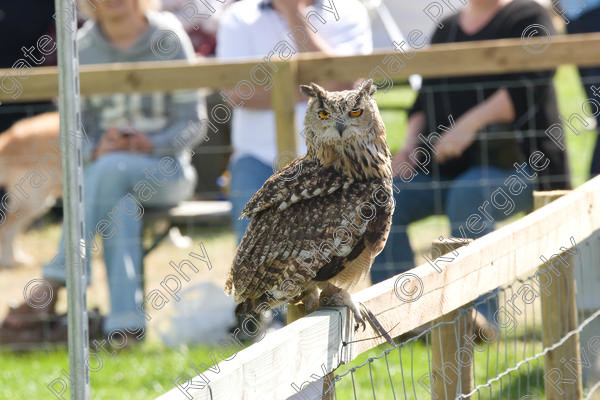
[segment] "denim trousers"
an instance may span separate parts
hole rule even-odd
[[[251,156],[243,156],[238,159],[230,163],[229,169],[231,178],[230,189],[230,200],[232,204],[232,220],[233,228],[237,238],[237,242],[239,243],[245,232],[249,223],[249,219],[239,219],[243,208],[248,201],[260,188],[264,183],[274,172],[272,166],[266,164]]]
[[[91,281],[90,260],[91,252],[97,252],[99,247],[95,236],[101,236],[110,297],[110,312],[104,322],[103,328],[106,334],[115,329],[138,329],[145,325],[145,319],[138,310],[137,325],[124,321],[143,301],[141,276],[142,262],[142,219],[144,206],[171,206],[192,196],[197,179],[196,172],[188,161],[184,163],[174,156],[172,163],[161,162],[162,158],[158,156],[121,152],[107,154],[84,166],[84,214],[86,235],[86,262],[88,285]],[[58,255],[43,267],[43,278],[65,282],[65,241],[63,228]]]
[[[450,222],[452,237],[462,237],[460,230],[461,225],[468,238],[476,239],[494,230],[494,224],[489,222],[481,232],[473,234],[466,229],[466,220],[471,214],[480,213],[478,209],[486,200],[489,204],[491,194],[500,187],[511,197],[515,207],[507,216],[504,211],[489,205],[484,209],[492,216],[494,221],[501,221],[521,211],[526,211],[532,208],[533,185],[523,178],[527,186],[519,195],[511,196],[503,183],[508,177],[517,173],[514,169],[506,170],[493,167],[475,167],[470,168],[452,181],[439,182],[432,179],[431,175],[418,174],[411,182],[403,182],[399,179],[394,179],[394,184],[400,190],[394,193],[395,205],[391,230],[385,248],[376,258],[371,269],[371,278],[373,283],[377,283],[415,267],[413,251],[407,234],[407,227],[411,223],[433,215],[446,215]],[[491,318],[497,310],[497,301],[491,301],[487,295],[488,300],[476,309],[492,322]],[[484,302],[482,295],[476,302]],[[449,263],[448,268],[453,267]]]

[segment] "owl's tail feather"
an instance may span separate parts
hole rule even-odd
[[[279,305],[279,303],[270,303],[271,299],[266,293],[256,298],[248,298],[243,301],[236,306],[235,311],[235,316],[249,316],[254,317],[260,320],[265,312],[269,309],[271,310]],[[278,315],[276,311],[274,311],[274,315]]]
[[[233,291],[233,278],[231,274],[230,274],[227,279],[224,288],[225,293],[229,296],[231,296]]]
[[[250,305],[248,301],[245,301],[237,305],[234,312],[236,317],[250,315],[252,308],[251,303]]]
[[[256,299],[247,299],[237,305],[234,312],[236,316],[251,317],[257,317],[260,313],[255,311],[255,304],[259,303],[260,301]]]

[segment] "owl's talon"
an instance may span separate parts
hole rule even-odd
[[[363,332],[366,328],[366,324],[364,320],[360,315],[354,314],[355,320],[357,321],[354,327],[354,331],[356,332],[362,325],[362,328]]]
[[[354,330],[355,332],[359,330],[358,329],[362,326],[362,330],[363,332],[366,328],[366,324],[364,323],[356,323],[354,327]]]

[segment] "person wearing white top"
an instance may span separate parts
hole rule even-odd
[[[369,17],[365,7],[357,0],[330,0],[245,0],[233,4],[226,10],[220,21],[217,33],[217,58],[222,60],[243,59],[261,59],[275,61],[288,59],[298,52],[318,51],[340,56],[371,53],[373,47]],[[249,71],[247,76],[240,77],[240,82],[235,89],[228,89],[221,92],[224,101],[233,107],[232,124],[232,142],[233,152],[229,167],[231,178],[230,188],[234,226],[239,242],[249,221],[237,219],[244,205],[274,171],[272,165],[277,156],[275,118],[270,102],[273,70],[266,68],[260,73],[264,80],[256,80],[257,75]],[[298,101],[295,108],[299,147],[297,151],[299,155],[306,152],[305,140],[300,134],[303,128],[303,119],[306,109],[306,101],[298,94]]]

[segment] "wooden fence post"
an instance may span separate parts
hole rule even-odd
[[[280,62],[274,63],[279,70],[275,73],[271,96],[272,102],[272,106],[275,116],[277,135],[277,145],[278,155],[274,163],[280,170],[289,162],[298,156],[297,151],[298,146],[296,132],[295,106],[297,102],[299,89],[297,75],[297,63],[293,60],[286,62]],[[288,324],[307,315],[304,306],[288,303],[287,308],[286,323]],[[323,388],[330,388],[333,383],[333,372],[323,377]],[[331,389],[327,394],[322,397],[322,400],[333,400],[335,391]]]
[[[297,83],[297,66],[296,61],[292,60],[287,62],[279,62],[275,63],[278,70],[275,74],[272,90],[272,107],[275,114],[278,156],[275,162],[280,169],[286,165],[285,161],[292,161],[297,155],[297,140],[296,131],[295,108],[299,87]],[[287,306],[286,323],[289,324],[307,315],[303,305],[299,305],[288,303]],[[323,388],[329,388],[333,383],[333,372],[323,377]],[[330,390],[326,395],[322,397],[322,400],[332,400],[334,395],[335,390]]]
[[[297,96],[297,80],[296,73],[297,69],[295,60],[285,62],[276,62],[277,71],[274,75],[274,84],[271,90],[272,107],[275,113],[276,131],[278,158],[283,153],[292,153],[297,156],[297,143],[295,123],[295,107]],[[289,324],[294,321],[307,315],[303,306],[288,303],[287,310],[286,323]],[[278,163],[277,167],[282,168],[285,166]],[[290,162],[293,158],[287,158]]]
[[[557,342],[570,331],[578,327],[576,299],[576,287],[574,275],[575,262],[572,255],[563,253],[558,255],[565,260],[568,265],[558,270],[547,264],[541,265],[539,269],[552,270],[552,280],[547,289],[551,295],[541,294],[543,343],[545,348]],[[579,334],[574,334],[566,342],[556,349],[548,352],[544,359],[544,380],[546,399],[551,400],[573,399],[578,400],[582,398],[582,373],[581,364],[570,361],[573,359],[580,360],[580,351]],[[537,209],[568,193],[570,191],[550,191],[546,192],[534,192],[534,208]],[[566,379],[574,379],[575,383],[562,383],[563,379],[553,379],[553,375]],[[570,371],[575,369],[576,376]],[[545,378],[548,373],[552,374]],[[557,277],[555,270],[559,273]]]
[[[278,70],[274,75],[274,84],[271,90],[272,107],[274,111],[275,116],[277,139],[277,149],[278,151],[277,164],[280,169],[284,166],[280,161],[288,160],[292,162],[291,154],[297,157],[297,141],[295,119],[295,106],[298,98],[297,71],[297,66],[296,61],[292,60],[287,62],[279,62],[275,63]],[[282,153],[291,153],[290,155],[282,155]]]
[[[457,359],[458,350],[465,351],[474,357],[472,341],[463,339],[471,336],[473,331],[473,315],[469,312],[458,320],[459,310],[455,310],[432,322],[433,325],[440,323],[449,323],[432,329],[431,338],[432,365],[431,370],[431,395],[433,400],[451,400],[455,398],[459,387],[459,375],[460,377],[460,393],[469,393],[473,386],[473,369],[472,362],[467,365],[461,365]],[[464,240],[452,241],[447,239],[443,241],[433,241],[433,247],[444,254],[459,248],[464,244]]]

